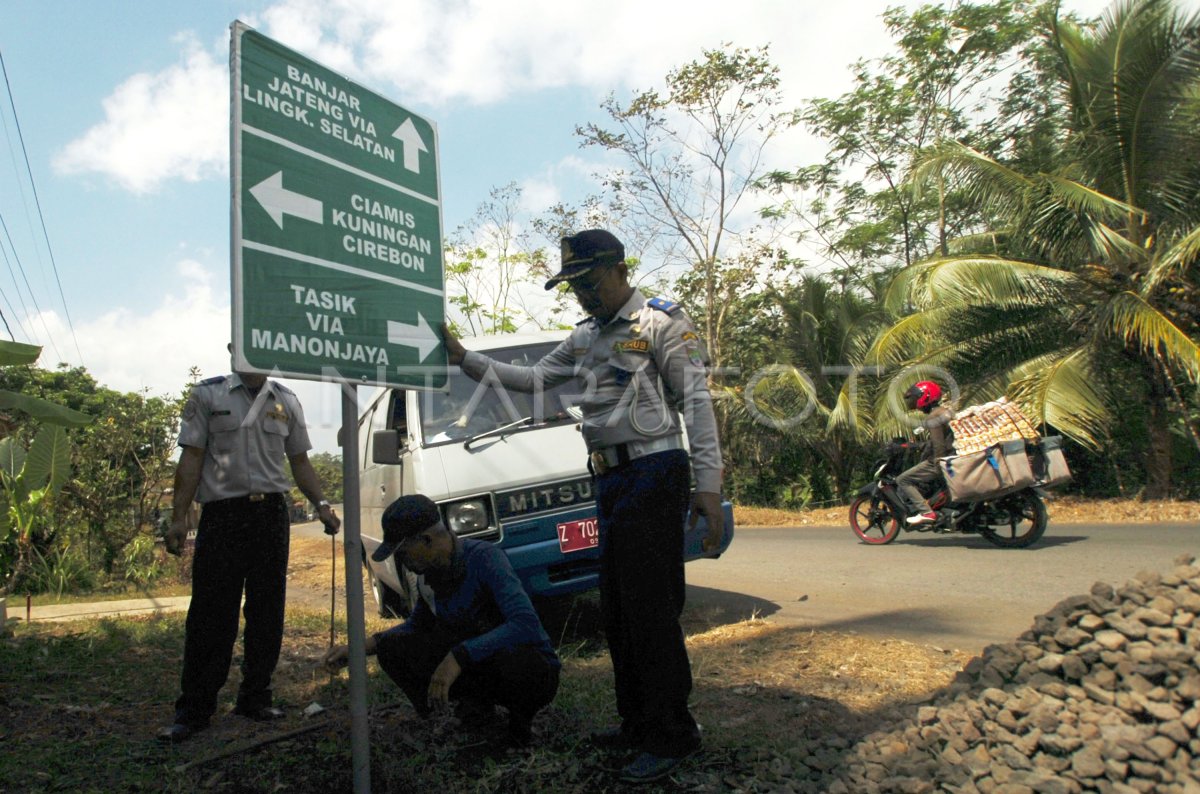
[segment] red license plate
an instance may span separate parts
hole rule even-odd
[[[564,554],[598,547],[599,540],[598,521],[595,517],[587,519],[561,523],[557,525],[557,530],[560,549]]]

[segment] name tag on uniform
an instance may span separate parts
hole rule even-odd
[[[650,344],[648,340],[644,339],[633,339],[622,342],[616,342],[613,349],[618,352],[650,353]]]
[[[231,410],[214,410],[210,412],[209,416],[224,416],[231,415]]]

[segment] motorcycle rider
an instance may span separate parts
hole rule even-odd
[[[910,526],[935,522],[938,516],[932,509],[919,488],[920,484],[934,482],[942,478],[936,458],[953,454],[953,432],[949,423],[954,417],[954,412],[949,406],[941,405],[943,389],[933,381],[923,380],[915,383],[904,392],[903,399],[908,410],[919,410],[927,416],[919,423],[929,437],[923,448],[921,461],[899,475],[896,479],[898,493],[909,509],[910,514],[906,521]]]

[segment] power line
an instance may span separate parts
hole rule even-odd
[[[58,270],[48,234],[38,195],[34,178],[19,121],[12,92],[3,58],[2,52],[0,52],[0,71],[3,75],[23,156],[41,227],[64,312],[68,325],[81,365],[85,365],[73,326],[73,322],[67,305]]]
[[[4,240],[0,239],[0,254],[3,258],[17,295],[17,300],[23,312],[18,313],[4,292],[0,292],[4,297],[5,302],[16,319],[25,339],[32,341],[36,338],[24,326],[21,318],[30,316],[28,310],[25,306],[11,261],[3,244]]]
[[[0,226],[8,240],[14,258],[36,312],[46,332],[48,342],[54,350],[56,358],[62,358],[45,322],[45,317],[38,303],[16,250],[13,239],[2,214],[0,214]]]

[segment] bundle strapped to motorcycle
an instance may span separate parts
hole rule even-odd
[[[954,434],[955,455],[940,458],[938,462],[945,478],[951,499],[955,501],[971,501],[993,498],[1032,486],[1053,487],[1067,482],[1071,476],[1063,454],[1060,436],[1041,437],[1034,426],[1015,404],[1002,397],[995,401],[966,408],[956,414],[949,424]]]

